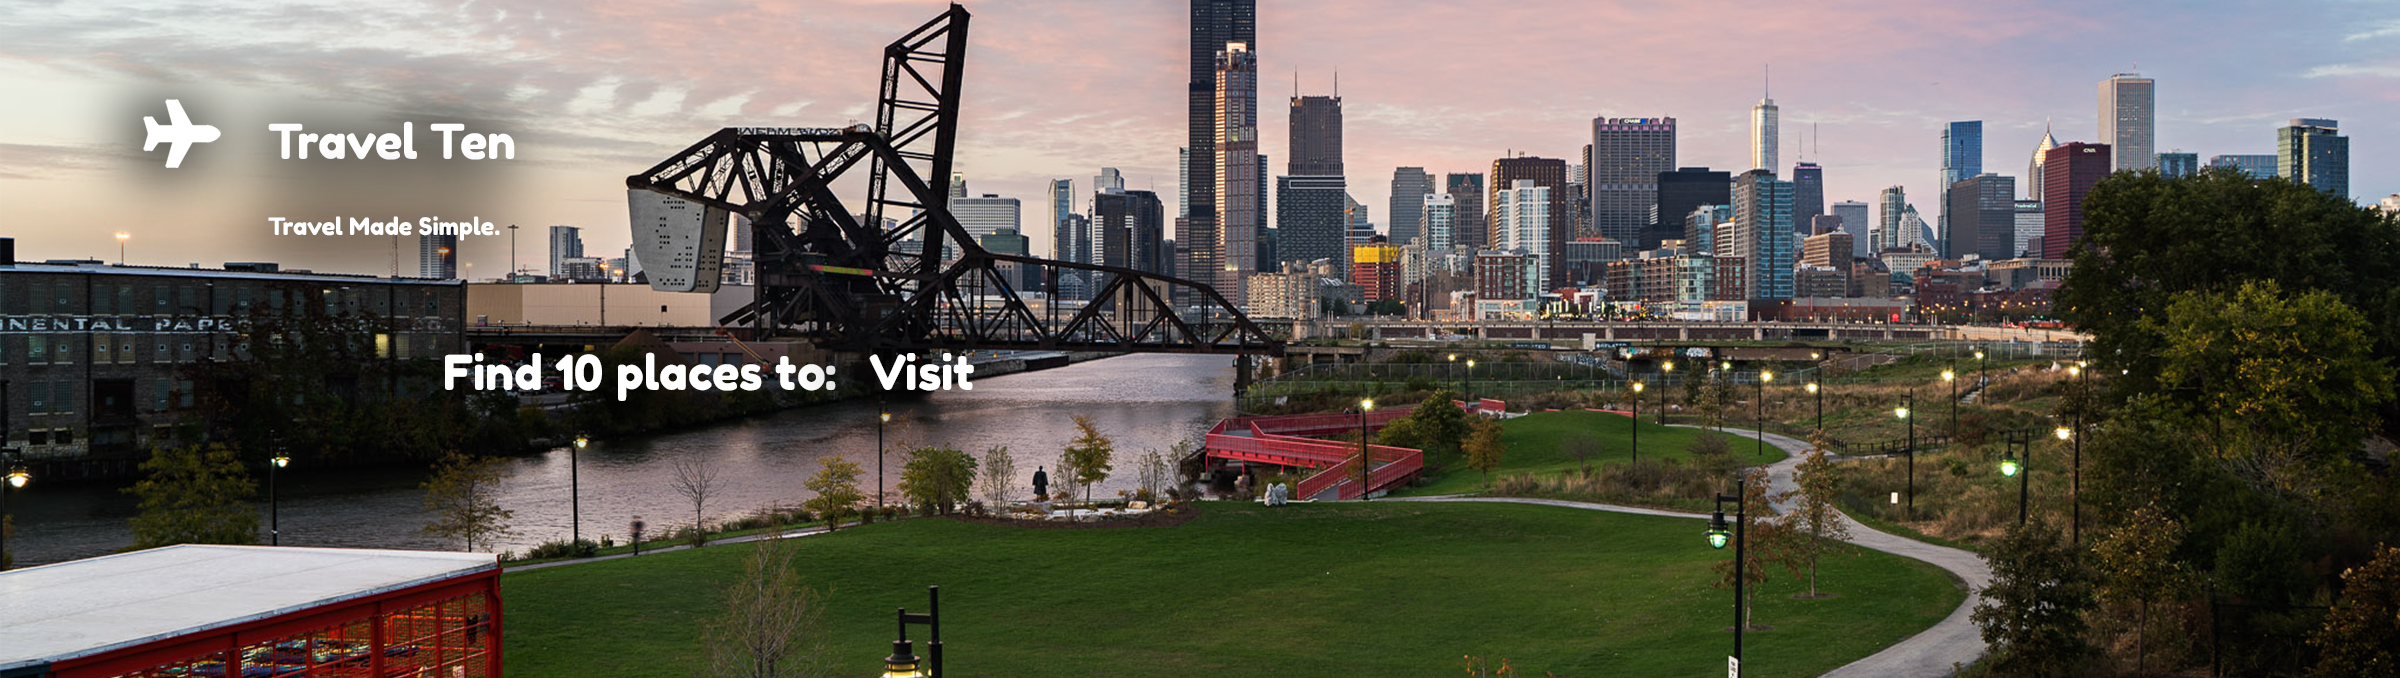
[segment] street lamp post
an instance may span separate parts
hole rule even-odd
[[[588,436],[580,435],[574,440],[570,450],[571,544],[580,544],[579,476],[579,455],[589,444]]]
[[[1449,365],[1448,371],[1452,377],[1454,382],[1456,382],[1457,374],[1457,354],[1451,352],[1447,357]],[[1463,394],[1463,386],[1462,388],[1462,396]]]
[[[1711,529],[1704,533],[1711,548],[1724,549],[1729,537],[1721,506],[1728,501],[1737,503],[1737,515],[1730,537],[1734,546],[1735,612],[1733,659],[1737,665],[1742,656],[1743,634],[1745,624],[1746,584],[1746,478],[1737,478],[1737,492],[1732,497],[1721,493],[1716,495],[1716,507],[1711,518]]]
[[[277,486],[277,471],[287,466],[290,460],[287,454],[279,452],[270,459],[269,475],[270,479],[270,546],[279,546],[279,498]]]
[[[1821,385],[1815,380],[1806,385],[1807,391],[1814,396],[1816,403],[1815,428],[1821,436],[1824,430],[1823,419],[1823,394]]]
[[[2007,443],[2009,450],[2001,459],[1999,469],[2003,477],[2013,476],[2020,480],[2020,510],[2019,522],[2022,527],[2027,520],[2029,492],[2030,439],[2021,436],[2015,432],[2011,432]],[[2023,457],[2019,457],[2016,451],[2021,442],[2024,451]]]
[[[508,277],[509,282],[515,282],[515,275],[519,268],[517,249],[517,232],[520,227],[516,224],[512,224],[507,227],[510,231],[511,243],[511,270]],[[553,275],[557,274],[554,270]]]
[[[130,237],[130,233],[123,231],[117,231],[114,236],[120,245],[120,258],[119,265],[122,266],[126,264],[126,244]]]
[[[1978,363],[1978,387],[1981,388],[1988,385],[1988,360],[1986,352],[1982,350],[1977,350],[1972,354]]]
[[[1916,450],[1916,442],[1914,434],[1914,420],[1910,417],[1913,406],[1913,389],[1908,396],[1907,404],[1895,410],[1896,416],[1907,422],[1908,432],[1908,441],[1906,450],[1907,460],[1907,484],[1906,488],[1907,502],[1904,516],[1908,519],[1913,519],[1913,502],[1914,458]]]
[[[1943,381],[1949,384],[1952,396],[1949,400],[1949,433],[1953,436],[1958,435],[1957,424],[1957,407],[1959,399],[1957,391],[1957,383],[1955,379],[1955,371],[1951,369],[1945,369],[1940,375]]]
[[[1467,368],[1466,377],[1467,402],[1473,405],[1479,402],[1473,391],[1473,373],[1476,363],[1474,359],[1469,359],[1466,363]]]
[[[884,490],[885,474],[885,453],[884,449],[885,427],[891,419],[891,414],[887,411],[880,411],[878,419],[877,430],[878,452],[878,486],[876,494],[876,508],[879,512],[885,504]]]
[[[911,614],[901,607],[896,613],[899,635],[893,645],[893,653],[885,659],[885,671],[880,675],[884,678],[940,678],[943,674],[943,647],[939,632],[938,586],[928,586],[929,609],[927,614]],[[913,652],[912,644],[907,638],[907,627],[912,624],[924,625],[929,628],[928,655],[922,663]]]
[[[1632,463],[1638,464],[1639,407],[1641,400],[1641,394],[1644,389],[1644,383],[1636,381],[1632,383],[1631,388],[1634,395],[1632,399],[1632,416],[1629,423],[1632,438],[1631,451]]]
[[[1666,390],[1671,385],[1669,381],[1675,365],[1671,356],[1662,363],[1662,380],[1661,403],[1658,416],[1660,426],[1667,425],[1667,412],[1668,408]]]
[[[1717,373],[1717,378],[1722,382],[1721,387],[1715,389],[1717,397],[1716,409],[1719,432],[1723,432],[1727,419],[1725,397],[1732,387],[1733,376],[1731,370],[1732,366],[1729,360],[1720,362],[1720,367]]]
[[[1773,380],[1774,374],[1767,370],[1762,370],[1759,375],[1757,403],[1756,407],[1757,443],[1757,455],[1763,461],[1764,455],[1765,435],[1766,435],[1764,418],[1765,390],[1767,384]]]
[[[1360,441],[1360,461],[1361,501],[1368,501],[1371,488],[1371,458],[1369,454],[1367,415],[1374,408],[1374,401],[1370,399],[1361,399],[1359,407],[1358,418]]]
[[[30,479],[30,474],[17,464],[18,451],[13,449],[0,449],[0,470],[5,472],[5,482],[0,482],[0,518],[5,518],[8,514],[8,493],[14,489],[21,489]],[[0,569],[6,569],[5,529],[0,529]]]

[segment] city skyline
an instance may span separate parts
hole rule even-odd
[[[17,236],[21,258],[106,257],[116,230],[132,232],[131,261],[158,265],[274,258],[299,267],[382,274],[391,255],[361,239],[268,244],[267,216],[466,216],[525,226],[581,226],[590,252],[617,252],[628,239],[621,180],[722,125],[839,125],[868,116],[879,43],[919,22],[941,2],[809,3],[710,11],[601,3],[573,8],[501,1],[488,16],[456,16],[432,5],[311,5],[188,17],[162,7],[139,22],[114,18],[128,7],[30,9],[0,33],[0,82],[46,106],[0,111],[0,235]],[[2362,2],[2321,2],[2308,26],[2266,20],[2268,9],[2137,2],[2100,7],[2039,3],[1980,9],[1863,4],[1741,12],[1752,21],[1724,24],[1732,6],[1657,7],[1572,3],[1468,9],[1432,4],[1270,1],[1258,6],[1260,94],[1278,96],[1296,71],[1303,93],[1327,93],[1338,70],[1350,111],[1344,150],[1350,174],[1375,178],[1407,165],[1438,174],[1481,170],[1507,154],[1576,158],[1595,117],[1676,116],[1680,165],[1738,171],[1748,156],[1748,117],[1762,64],[1775,64],[1785,164],[1804,158],[1826,167],[1825,201],[1871,201],[1884,185],[1935,196],[1933,152],[1944,121],[1985,120],[1985,165],[2007,172],[2028,156],[2049,121],[2061,142],[2097,141],[2095,85],[2117,71],[2157,79],[2157,150],[2217,154],[2273,154],[2275,130],[2292,117],[2341,119],[2355,158],[2380,158],[2400,124],[2378,113],[2400,99],[2400,25]],[[1173,196],[1185,122],[1173,114],[1187,78],[1181,36],[1189,29],[1189,2],[976,4],[958,168],[982,192],[1035,201],[1049,179],[1087,177],[1103,166],[1123,167],[1128,187]],[[300,168],[224,142],[196,150],[183,174],[163,174],[132,138],[142,109],[180,94],[197,120],[255,140],[266,122],[291,117],[392,121],[452,117],[516,134],[524,151],[493,189],[446,177],[408,181],[413,189],[345,201],[301,192]],[[1560,15],[1646,28],[1633,42],[1708,34],[1759,46],[1753,53],[1692,53],[1600,68],[1583,30]],[[2193,36],[2230,22],[2264,26],[2261,38],[2298,47],[2267,54],[2221,55]],[[704,51],[663,46],[731,17],[791,22],[781,41],[728,33]],[[2351,196],[2368,204],[2400,187],[2400,170],[2365,161],[2350,169]],[[1871,18],[1846,45],[1824,45],[1765,29],[1786,23],[1833,25]],[[470,239],[460,260],[478,278],[508,270],[508,242]],[[1445,50],[1483,55],[1500,42],[1523,52],[1506,72],[1422,59]],[[363,12],[404,36],[364,46],[345,30],[308,25],[355,26]],[[1285,148],[1284,111],[1270,105],[1259,122],[1261,149]],[[1385,181],[1351,181],[1361,204],[1388,205]],[[536,235],[518,242],[519,266],[547,260]],[[2098,51],[2048,49],[2112,35]],[[1047,229],[1028,229],[1034,252],[1050,251]],[[1368,69],[1371,63],[1426,63],[1419,67]],[[2009,88],[1962,86],[1964,76]],[[1411,41],[1390,36],[1437,25]]]

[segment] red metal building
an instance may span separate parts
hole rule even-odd
[[[347,549],[181,545],[9,571],[0,576],[0,678],[280,678],[422,676],[449,678],[501,677],[501,606],[496,558],[488,554]]]

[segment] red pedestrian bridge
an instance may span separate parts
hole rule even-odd
[[[1423,472],[1422,450],[1369,444],[1364,455],[1369,461],[1368,483],[1363,487],[1359,481],[1360,446],[1354,443],[1325,440],[1316,437],[1379,430],[1390,422],[1410,415],[1413,406],[1358,413],[1333,413],[1239,417],[1222,420],[1205,435],[1205,453],[1208,458],[1318,470],[1295,485],[1292,495],[1295,499],[1352,499],[1397,487]],[[1504,402],[1484,398],[1474,403],[1451,402],[1471,414],[1486,414],[1504,411]]]

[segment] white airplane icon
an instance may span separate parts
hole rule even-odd
[[[171,145],[165,168],[178,168],[192,143],[207,143],[219,139],[221,132],[213,125],[192,125],[178,99],[164,100],[169,110],[171,124],[161,127],[152,116],[144,116],[147,135],[143,151],[152,151],[163,140]]]

